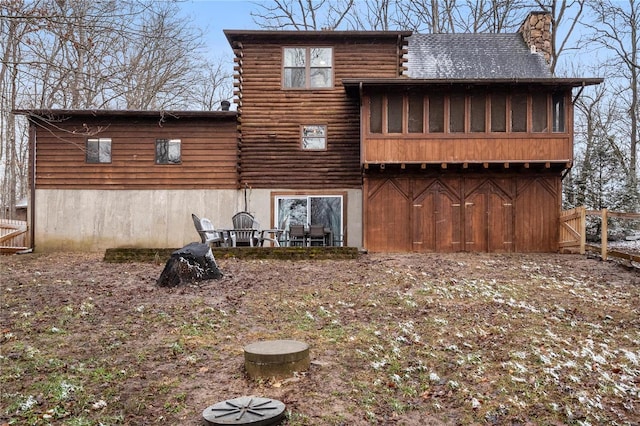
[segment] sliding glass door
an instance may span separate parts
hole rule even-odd
[[[275,196],[275,216],[279,225],[286,221],[286,227],[292,224],[299,224],[307,226],[312,225],[323,225],[327,228],[331,229],[334,241],[341,241],[343,232],[343,195],[293,195],[289,196]]]

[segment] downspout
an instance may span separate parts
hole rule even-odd
[[[362,224],[360,245],[365,249],[367,245],[367,235],[366,231],[367,227],[367,217],[366,213],[367,207],[367,193],[368,181],[365,180],[365,173],[363,165],[364,164],[363,143],[364,134],[363,115],[364,108],[363,95],[363,82],[359,81],[359,126],[360,130],[359,135],[359,143],[361,179],[361,213],[360,223]],[[343,236],[343,245],[347,246],[348,242],[344,240]]]
[[[31,116],[28,117],[29,125],[29,174],[28,179],[30,187],[27,212],[27,225],[29,229],[29,239],[30,247],[32,251],[35,249],[35,207],[36,203],[35,178],[36,163],[35,158],[36,146],[36,133],[34,124]]]

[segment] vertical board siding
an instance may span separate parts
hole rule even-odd
[[[236,124],[234,119],[184,118],[177,120],[169,119],[160,125],[157,118],[130,118],[114,117],[86,118],[79,117],[55,124],[64,131],[56,130],[56,135],[38,125],[36,148],[36,186],[40,189],[126,189],[193,188],[236,188],[238,184],[237,162],[238,158]],[[107,164],[90,164],[85,162],[85,144],[88,137],[112,138],[111,148],[112,162]],[[181,139],[181,165],[155,165],[155,139]],[[91,123],[92,128],[101,130],[91,132],[91,136],[78,133],[85,121]]]
[[[523,174],[497,175],[475,173],[463,174],[415,174],[404,176],[387,173],[383,176],[370,175],[365,177],[366,230],[365,235],[366,248],[373,252],[399,251],[404,252],[449,252],[454,251],[487,252],[552,252],[558,249],[558,225],[560,209],[560,177],[557,172]]]
[[[491,135],[486,135],[482,137],[471,135],[460,137],[449,135],[444,136],[435,134],[425,135],[421,138],[414,136],[409,138],[397,137],[369,137],[363,140],[363,162],[368,163],[412,163],[469,162],[572,162],[572,141],[568,135],[559,135],[553,134],[547,135],[522,133],[524,134],[512,134],[508,137]]]
[[[362,185],[360,158],[360,109],[358,99],[348,97],[342,84],[343,78],[364,77],[397,77],[399,68],[397,38],[389,38],[375,42],[329,38],[325,40],[319,39],[305,40],[289,43],[282,41],[242,40],[242,49],[236,49],[240,71],[236,76],[236,83],[239,87],[240,99],[241,159],[240,163],[242,182],[254,187],[268,187],[319,189],[327,187],[358,188]],[[333,47],[333,89],[306,90],[282,89],[282,47],[295,45]],[[300,126],[306,124],[321,124],[327,126],[327,150],[307,151],[301,148]]]

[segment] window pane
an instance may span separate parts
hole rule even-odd
[[[506,132],[506,96],[503,94],[491,94],[491,132]]]
[[[305,68],[288,68],[284,70],[284,87],[293,88],[305,88]]]
[[[327,228],[331,229],[334,239],[342,233],[342,196],[310,196],[310,225],[323,225]]]
[[[282,222],[287,216],[289,224],[300,225],[307,225],[307,197],[287,198],[277,198],[278,223]]]
[[[303,138],[303,147],[304,149],[315,150],[321,150],[326,148],[326,143],[325,145],[326,140],[323,138],[317,138],[305,137],[307,138]]]
[[[111,139],[100,139],[99,154],[99,161],[102,163],[110,163],[111,161]]]
[[[430,95],[429,98],[429,132],[439,133],[440,132],[444,132],[444,97],[441,95]]]
[[[181,152],[180,141],[178,140],[170,140],[169,143],[169,147],[168,152],[169,156],[168,159],[169,163],[176,164],[180,163],[181,159]]]
[[[332,68],[332,48],[311,48],[310,53],[311,67],[319,67]]]
[[[303,126],[303,136],[306,137],[325,137],[326,135],[326,126],[322,125],[305,125],[307,126]]]
[[[485,132],[486,101],[486,97],[485,94],[475,94],[471,96],[471,100],[470,104],[471,108],[471,132]]]
[[[310,68],[310,87],[331,87],[332,83],[331,78],[331,68]]]
[[[464,95],[458,94],[452,94],[450,97],[450,132],[464,132],[464,123],[465,103],[465,99]]]
[[[532,128],[533,132],[547,132],[547,93],[533,93],[532,96]]]
[[[410,133],[423,133],[423,118],[424,102],[422,94],[409,94],[409,110],[408,125],[408,129]]]
[[[86,163],[99,163],[99,143],[98,139],[88,139],[86,143]]]
[[[306,48],[284,48],[284,67],[305,67],[306,57]]]
[[[388,130],[387,128],[388,133],[402,133],[402,115],[403,95],[388,95],[387,105],[388,123],[387,122]]]
[[[522,94],[518,95],[513,95],[511,98],[511,132],[527,132],[527,96]]]
[[[553,103],[553,132],[565,132],[565,114],[564,95],[561,93],[557,93],[553,95],[552,101]]]
[[[382,95],[371,95],[370,100],[370,133],[382,133]]]
[[[156,142],[156,164],[179,164],[181,161],[181,143],[179,139],[157,139]]]

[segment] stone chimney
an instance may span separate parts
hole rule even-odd
[[[531,12],[522,24],[518,32],[522,34],[525,42],[529,47],[533,53],[539,53],[543,55],[547,63],[550,64],[551,60],[552,46],[551,31],[552,17],[550,13],[538,11],[539,12]]]

